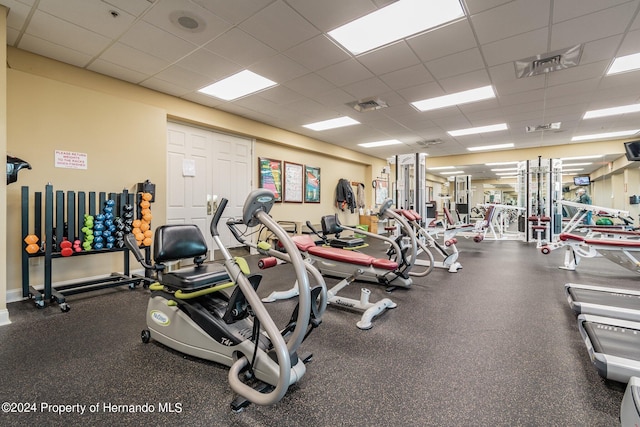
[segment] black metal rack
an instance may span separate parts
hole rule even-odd
[[[55,203],[53,185],[47,184],[45,188],[43,210],[42,192],[35,192],[33,209],[34,217],[34,233],[29,233],[29,188],[23,185],[21,195],[22,237],[32,234],[36,235],[45,248],[33,254],[22,251],[22,289],[23,297],[33,299],[37,308],[44,308],[47,301],[58,303],[63,312],[69,311],[70,307],[66,300],[66,296],[113,287],[127,285],[131,290],[141,283],[149,281],[147,277],[130,274],[129,250],[125,247],[118,248],[83,250],[65,258],[72,258],[90,255],[121,252],[123,256],[123,273],[112,273],[104,277],[88,280],[81,280],[69,284],[52,286],[53,260],[63,257],[59,250],[59,245],[65,238],[72,242],[77,239],[83,240],[85,236],[82,230],[84,215],[88,214],[94,216],[100,211],[96,209],[96,195],[98,200],[98,206],[104,206],[107,199],[116,202],[114,211],[121,215],[125,204],[134,204],[135,195],[124,189],[121,193],[91,192],[78,192],[70,191],[66,191],[66,210],[65,206],[65,192],[59,190],[55,192]],[[29,259],[44,257],[44,289],[40,292],[30,284]],[[42,215],[44,211],[44,235],[42,231]],[[147,259],[151,254],[147,246],[145,251]]]

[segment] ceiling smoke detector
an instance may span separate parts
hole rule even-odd
[[[375,97],[370,97],[372,98],[367,98],[352,102],[347,104],[349,106],[359,112],[364,112],[376,110],[388,107],[387,103],[379,98]]]
[[[202,32],[206,27],[206,23],[198,16],[190,12],[181,10],[172,12],[169,17],[170,21],[178,28],[185,31],[195,33]]]
[[[544,124],[532,126],[525,126],[525,129],[526,133],[539,132],[551,130],[559,130],[561,126],[561,122],[554,122],[552,123]]]
[[[515,61],[514,64],[517,78],[528,77],[561,70],[579,65],[584,45],[580,44],[572,47],[542,54]]]

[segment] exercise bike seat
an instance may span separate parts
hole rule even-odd
[[[208,249],[204,236],[198,227],[192,224],[173,224],[158,227],[155,232],[154,259],[157,264],[193,258],[194,265],[185,267],[172,271],[159,270],[158,276],[160,283],[169,288],[186,292],[194,291],[231,281],[223,264],[215,263],[204,263]]]

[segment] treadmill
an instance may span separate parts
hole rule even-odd
[[[578,319],[578,326],[582,337],[586,345],[591,360],[603,378],[624,383],[628,383],[631,377],[640,376],[640,322],[634,322],[625,320],[586,314],[579,314]]]
[[[573,311],[577,314],[590,314],[599,316],[615,318],[637,322],[640,322],[640,291],[626,289],[570,283],[565,283],[565,290],[567,299]]]
[[[620,416],[621,426],[624,427],[632,427],[640,425],[640,377],[632,377],[629,382],[626,389],[621,406]]]

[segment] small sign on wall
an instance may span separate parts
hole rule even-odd
[[[71,151],[55,150],[55,167],[59,168],[78,169],[87,169],[88,157],[86,153],[72,152]]]

